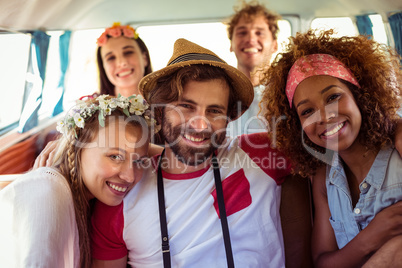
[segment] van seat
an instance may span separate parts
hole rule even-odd
[[[299,176],[288,176],[282,185],[282,189],[280,211],[285,251],[285,263],[287,268],[293,268],[313,267],[311,248],[311,240],[313,219],[312,214],[313,208],[312,203],[311,184],[309,178],[303,178]]]
[[[16,174],[23,173],[31,169],[38,154],[37,149],[37,141],[40,134],[35,134],[22,141],[11,146],[0,153],[0,174]]]

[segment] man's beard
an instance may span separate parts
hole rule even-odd
[[[198,132],[186,127],[185,124],[173,127],[165,115],[163,115],[162,122],[162,133],[164,137],[165,141],[169,147],[173,152],[178,160],[183,163],[190,166],[196,166],[201,164],[211,157],[212,153],[218,148],[222,145],[226,137],[226,128],[220,130],[219,133],[214,133],[210,130],[206,130],[201,132]],[[209,143],[203,146],[197,147],[193,147],[186,144],[182,139],[184,134],[188,134],[194,137],[200,137],[207,139],[211,139]]]

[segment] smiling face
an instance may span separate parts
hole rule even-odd
[[[165,108],[162,124],[162,128],[166,143],[166,154],[173,154],[181,162],[187,165],[196,166],[207,160],[215,149],[221,145],[226,136],[227,117],[229,96],[229,88],[225,80],[221,79],[213,79],[205,81],[190,81],[185,84],[183,93],[181,97],[178,101],[171,103]]]
[[[139,81],[144,77],[145,68],[148,64],[145,54],[141,52],[140,48],[135,40],[122,36],[114,38],[109,38],[106,44],[101,47],[101,55],[106,76],[115,87],[115,95],[120,94],[127,97],[133,94],[139,94],[138,87]]]
[[[352,94],[348,87],[338,79],[330,76],[313,76],[306,79],[300,83],[296,89],[293,100],[294,107],[295,107],[305,133],[312,142],[322,147],[335,151],[341,152],[350,149],[356,142],[361,126],[362,120],[360,111]]]
[[[115,206],[121,203],[126,193],[141,179],[143,170],[141,166],[147,158],[149,142],[141,139],[142,135],[141,126],[128,125],[122,118],[115,120],[110,116],[109,124],[104,127],[100,127],[99,132],[93,139],[90,147],[82,149],[81,156],[81,171],[83,180],[86,187],[90,193],[90,198],[94,197],[106,204],[110,206]]]
[[[272,54],[276,52],[278,47],[277,42],[274,38],[270,30],[267,22],[264,16],[260,15],[248,21],[242,16],[234,28],[230,51],[234,52],[238,61],[238,69],[245,73],[251,73],[256,67],[265,66],[269,66]]]

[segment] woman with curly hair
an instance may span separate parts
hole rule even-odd
[[[141,96],[137,96],[112,98],[106,95],[102,95],[95,99],[79,102],[58,125],[58,129],[63,135],[60,139],[53,166],[49,167],[42,167],[31,171],[18,178],[0,192],[0,211],[1,217],[0,240],[0,267],[91,267],[90,229],[89,224],[93,201],[98,200],[110,206],[115,206],[121,203],[127,192],[141,179],[145,162],[147,158],[150,134],[155,122],[150,116],[150,110]]]
[[[316,266],[353,267],[372,264],[379,260],[384,265],[402,261],[397,257],[402,245],[402,202],[397,203],[402,199],[402,160],[395,148],[393,143],[399,118],[397,111],[401,106],[402,75],[399,56],[390,48],[370,40],[363,36],[334,38],[332,30],[317,32],[310,30],[291,39],[287,52],[280,54],[272,66],[265,74],[264,82],[266,87],[262,101],[266,120],[275,123],[269,134],[272,140],[292,161],[294,172],[306,176],[313,176],[313,190],[315,213],[312,243],[313,249],[313,258]],[[402,139],[396,138],[399,143]]]

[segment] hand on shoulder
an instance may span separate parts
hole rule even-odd
[[[57,146],[59,144],[59,140],[54,140],[56,141],[50,141],[42,151],[37,157],[35,161],[32,169],[36,169],[40,167],[49,167],[53,164],[53,160],[56,152]]]

